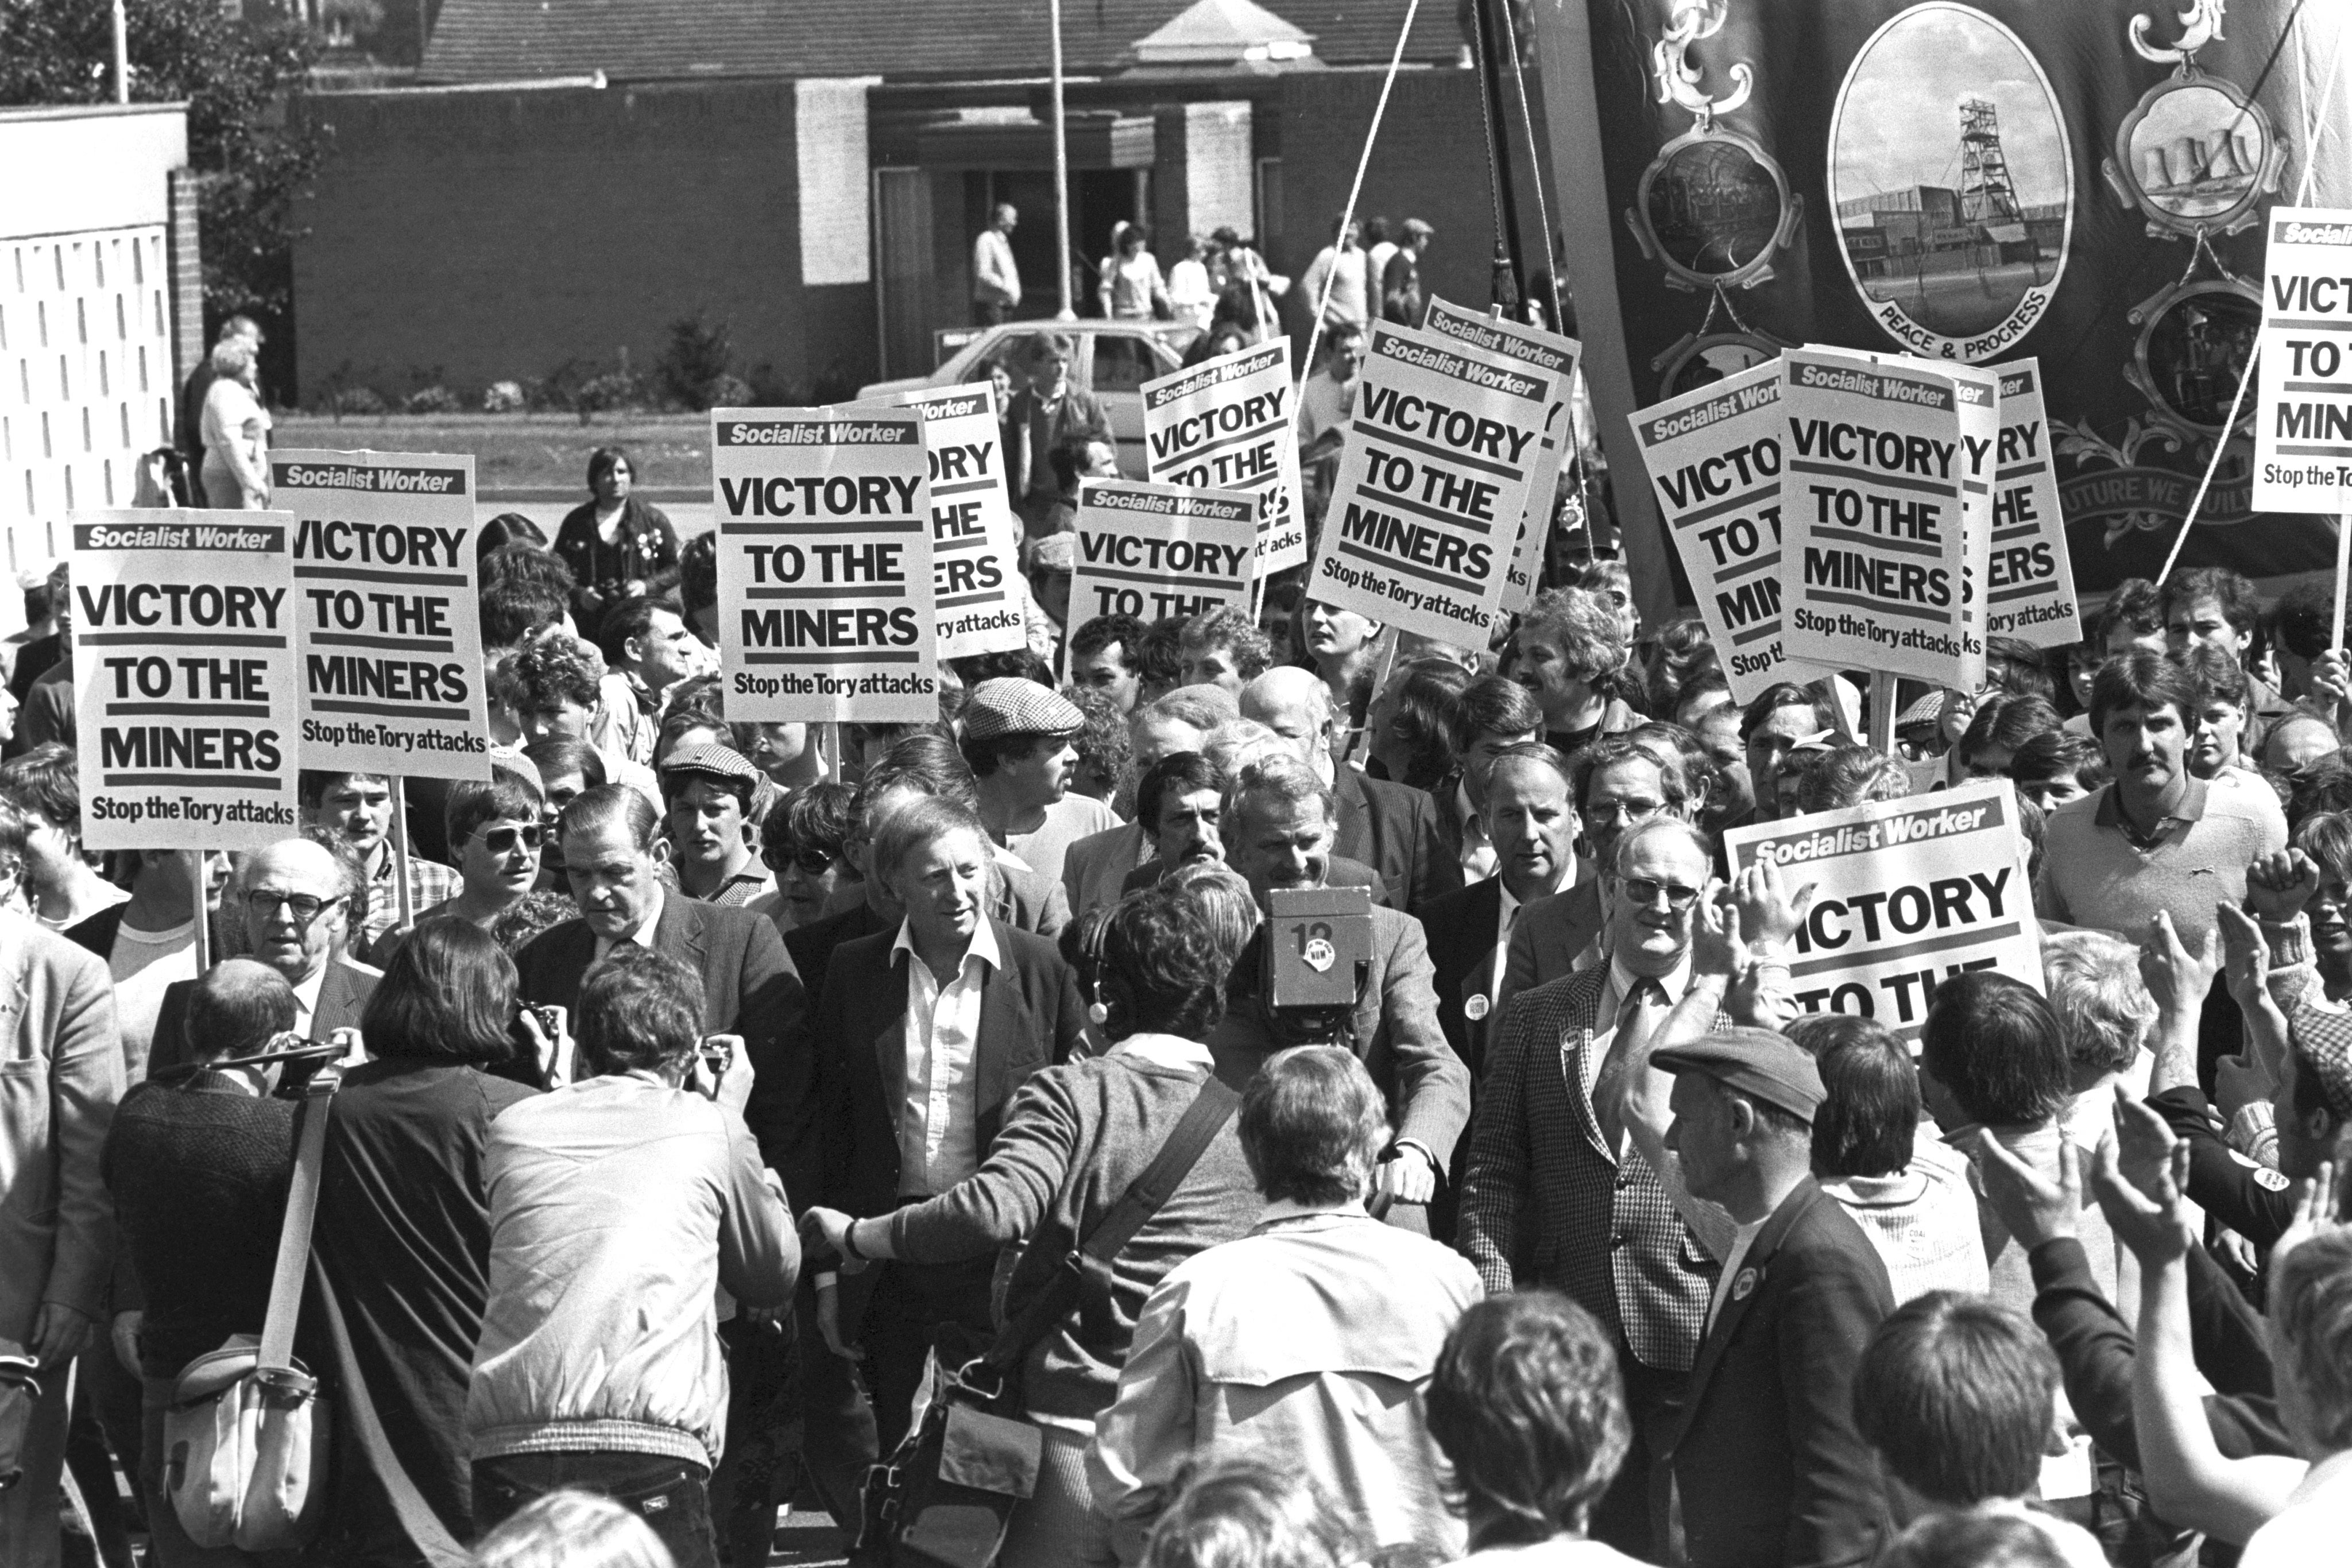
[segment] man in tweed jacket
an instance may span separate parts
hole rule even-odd
[[[1457,1239],[1492,1294],[1538,1284],[1564,1291],[1614,1331],[1633,1425],[1633,1443],[1616,1484],[1596,1511],[1591,1533],[1623,1552],[1652,1560],[1652,1462],[1675,1427],[1718,1267],[1685,1224],[1651,1166],[1596,1109],[1591,1088],[1621,1026],[1642,1022],[1633,1033],[1652,1033],[1688,984],[1694,905],[1708,880],[1712,852],[1702,836],[1681,821],[1660,817],[1625,834],[1602,880],[1611,924],[1611,963],[1540,985],[1510,998],[1489,1046],[1474,1119]]]

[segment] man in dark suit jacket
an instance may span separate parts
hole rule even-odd
[[[1313,672],[1288,665],[1266,671],[1245,685],[1239,700],[1244,717],[1264,724],[1295,746],[1303,760],[1325,779],[1333,798],[1336,829],[1331,853],[1370,865],[1382,879],[1392,907],[1415,915],[1428,900],[1464,885],[1459,863],[1442,850],[1435,805],[1428,792],[1391,781],[1370,779],[1334,760],[1330,746],[1331,706],[1328,689]]]
[[[1497,1017],[1507,946],[1519,923],[1574,873],[1578,818],[1571,803],[1568,760],[1540,742],[1521,744],[1498,755],[1488,770],[1482,812],[1496,859],[1496,874],[1433,901],[1421,913],[1434,970],[1441,1025],[1476,1083],[1480,1077],[1488,1031]]]
[[[1664,886],[1704,887],[1710,851],[1688,825],[1673,822],[1627,842],[1627,872],[1659,885],[1647,904],[1618,899],[1613,960],[1520,993],[1505,1003],[1487,1048],[1461,1201],[1456,1243],[1479,1269],[1491,1294],[1537,1284],[1565,1291],[1615,1332],[1633,1438],[1627,1463],[1594,1513],[1592,1534],[1630,1555],[1654,1557],[1650,1465],[1673,1432],[1717,1272],[1716,1260],[1678,1210],[1657,1168],[1601,1110],[1595,1090],[1612,1049],[1629,1028],[1654,1031],[1689,979],[1693,905],[1675,910]]]
[[[1887,1274],[1876,1248],[1842,1205],[1823,1193],[1810,1173],[1811,1124],[1825,1094],[1811,1057],[1769,1030],[1738,1028],[1654,1051],[1649,1065],[1675,1075],[1668,1141],[1692,1198],[1722,1206],[1740,1228],[1713,1300],[1708,1329],[1688,1385],[1683,1421],[1664,1455],[1675,1481],[1687,1562],[1695,1568],[1845,1568],[1873,1562],[1890,1531],[1876,1457],[1853,1422],[1852,1375],[1874,1330],[1895,1309]]]
[[[1427,947],[1418,920],[1376,904],[1371,909],[1370,964],[1351,1017],[1348,1041],[1387,1100],[1396,1134],[1381,1166],[1375,1193],[1388,1201],[1388,1222],[1427,1233],[1427,1206],[1441,1189],[1469,1112],[1470,1077],[1438,1027]],[[1307,764],[1277,752],[1244,769],[1244,779],[1227,791],[1223,812],[1228,862],[1249,884],[1263,914],[1274,891],[1328,886],[1332,825],[1328,792]],[[1268,929],[1264,921],[1234,968],[1227,1015],[1208,1040],[1222,1078],[1240,1088],[1279,1045],[1262,1017],[1256,992]]]
[[[682,960],[702,978],[705,1033],[740,1035],[755,1077],[744,1121],[760,1141],[764,1159],[790,1182],[785,1135],[797,1104],[808,1094],[811,1073],[800,1045],[806,995],[772,921],[753,911],[703,904],[660,883],[651,849],[660,821],[650,801],[627,786],[607,786],[584,792],[565,808],[562,818],[567,873],[583,915],[542,932],[518,956],[519,993],[530,1005],[576,1008],[581,983],[588,969],[617,942],[632,942]]]
[[[869,863],[907,914],[895,928],[842,943],[833,952],[815,1020],[816,1093],[793,1134],[800,1160],[817,1166],[817,1202],[858,1218],[886,1215],[904,1201],[944,1192],[979,1166],[1019,1086],[1039,1069],[1067,1059],[1087,1018],[1073,977],[1052,942],[992,920],[984,905],[992,850],[984,825],[961,804],[933,796],[893,810],[877,827]],[[837,1355],[862,1341],[881,1453],[890,1453],[905,1432],[934,1330],[953,1322],[978,1337],[990,1333],[992,1258],[936,1266],[895,1261],[835,1281],[825,1262],[814,1263],[823,1345]]]
[[[354,868],[315,841],[294,838],[256,852],[233,880],[223,899],[233,919],[240,909],[251,946],[250,956],[278,970],[295,989],[299,1009],[296,1029],[310,1039],[325,1041],[339,1029],[359,1030],[365,1007],[383,972],[349,957],[342,942],[351,894],[359,884]],[[186,1063],[185,1021],[195,982],[188,979],[165,988],[146,1067],[150,1075]]]

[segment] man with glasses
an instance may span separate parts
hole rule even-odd
[[[1600,879],[1592,870],[1608,865],[1623,833],[1663,812],[1687,821],[1690,807],[1682,773],[1651,747],[1656,744],[1612,735],[1585,748],[1571,762],[1571,797],[1581,829],[1582,864],[1565,891],[1529,902],[1513,926],[1504,977],[1495,1008],[1497,1014],[1514,995],[1591,966],[1604,955],[1599,943],[1607,929]]]
[[[1491,1295],[1538,1285],[1563,1290],[1613,1331],[1633,1425],[1633,1444],[1619,1482],[1595,1511],[1592,1535],[1632,1555],[1653,1558],[1645,1491],[1652,1458],[1664,1450],[1694,1361],[1717,1269],[1620,1122],[1597,1111],[1593,1089],[1618,1040],[1643,1041],[1655,1032],[1688,987],[1695,904],[1711,877],[1712,845],[1680,818],[1660,814],[1616,836],[1604,876],[1609,960],[1507,999],[1487,1049],[1463,1190],[1457,1243],[1478,1268]]]
[[[349,957],[342,946],[352,890],[348,867],[323,845],[307,839],[289,839],[255,853],[234,879],[224,899],[225,910],[244,919],[251,957],[277,970],[294,989],[297,1005],[295,1033],[325,1041],[346,1029],[355,1036],[368,999],[382,971]],[[149,1063],[149,1076],[184,1060],[184,1019],[195,981],[178,981],[166,989],[159,1013]]]

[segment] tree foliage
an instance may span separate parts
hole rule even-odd
[[[291,300],[291,200],[314,172],[320,152],[319,133],[285,111],[288,97],[302,86],[316,47],[304,23],[250,0],[244,18],[232,16],[220,0],[127,0],[131,96],[135,102],[185,101],[190,166],[199,176],[199,226],[207,316],[253,308],[283,316]],[[0,107],[104,104],[113,100],[111,23],[110,0],[0,0]]]

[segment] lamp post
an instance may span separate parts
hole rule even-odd
[[[1071,266],[1068,172],[1065,124],[1064,72],[1060,0],[1050,0],[1051,51],[1051,132],[1053,147],[1055,210],[1057,320],[1076,319],[1071,289]]]
[[[126,105],[131,101],[128,74],[129,68],[127,54],[127,20],[124,0],[112,0],[111,14],[115,99],[116,104]]]

